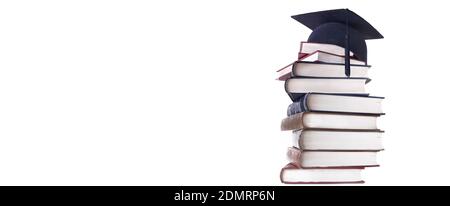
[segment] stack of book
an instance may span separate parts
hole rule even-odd
[[[365,85],[370,81],[368,74],[370,66],[354,57],[350,59],[351,69],[350,77],[345,76],[345,48],[336,45],[302,42],[300,48],[298,60],[277,71],[277,80],[285,81],[285,90],[293,102],[287,109],[287,117],[281,122],[281,131],[292,131],[292,144],[288,149],[287,155],[290,163],[281,170],[281,182],[286,183],[363,183],[361,172],[364,168],[378,166],[376,158],[378,152],[383,150],[381,138],[383,133],[377,126],[377,118],[384,113],[381,107],[382,97],[369,96],[365,89]],[[350,52],[350,57],[354,54]]]

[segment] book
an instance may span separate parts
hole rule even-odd
[[[299,52],[298,55],[298,60],[302,59],[304,57],[310,55],[306,53],[303,53]]]
[[[297,130],[292,133],[292,140],[293,146],[300,149],[304,151],[379,151],[383,150],[382,139],[383,131],[353,131],[331,130],[316,130],[313,129],[309,130]]]
[[[291,76],[292,68],[295,63],[296,62],[293,62],[276,71],[277,72],[277,76],[279,76],[275,79],[277,80],[284,81],[290,78]]]
[[[329,169],[306,169],[298,167],[295,163],[290,163],[281,169],[280,175],[280,179],[282,183],[289,184],[329,184],[352,183],[363,183],[361,172],[364,168],[353,168]]]
[[[309,54],[319,51],[325,52],[341,56],[345,56],[345,48],[342,47],[337,45],[331,44],[319,43],[305,42],[301,42],[300,45],[300,53],[303,54]],[[354,56],[353,52],[350,51],[350,56]]]
[[[302,59],[301,61],[297,61],[290,64],[277,71],[278,76],[277,80],[284,81],[291,77],[346,77],[345,72],[345,64],[338,63],[334,63],[316,62],[306,61]],[[356,78],[368,78],[368,71],[371,66],[369,65],[351,65],[351,77]]]
[[[342,94],[348,94],[364,96],[370,96],[365,90],[365,84],[371,80],[367,78],[329,78],[293,77],[285,81],[285,90],[289,97],[294,101],[298,100],[299,98],[303,96],[307,93],[319,93]]]
[[[315,51],[315,52],[302,56],[301,55],[301,60],[304,61],[317,62],[332,63],[341,64],[345,64],[345,57],[343,56],[338,55],[322,51]],[[350,58],[350,64],[353,65],[367,65],[367,63],[363,61],[358,60],[354,58]]]
[[[345,64],[337,63],[312,62],[311,62],[302,60],[303,61],[298,61],[293,64],[292,69],[291,76],[298,77],[345,77]],[[356,78],[368,78],[368,71],[370,67],[369,65],[351,65],[351,77]]]
[[[377,127],[376,120],[379,115],[372,115],[350,114],[329,113],[325,112],[303,112],[287,117],[282,120],[281,127],[282,131],[292,130],[313,129],[332,129],[353,130],[376,131],[380,131]]]
[[[302,168],[341,168],[364,167],[375,167],[379,166],[376,159],[377,152],[375,151],[354,152],[338,151],[303,151],[299,149],[294,147],[289,147],[287,154],[288,160],[298,165]]]
[[[287,109],[287,115],[290,116],[298,113],[312,111],[326,111],[331,112],[350,113],[373,114],[384,114],[382,110],[381,104],[384,97],[364,96],[338,95],[327,94],[313,93],[307,93],[296,101],[289,105]]]

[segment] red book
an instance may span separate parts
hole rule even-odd
[[[291,78],[291,74],[293,66],[296,63],[294,62],[291,63],[284,67],[278,70],[277,71],[277,76],[278,76],[276,80],[284,81],[288,79],[290,76]]]
[[[298,60],[302,59],[304,57],[310,55],[307,53],[303,53],[299,52],[298,55]]]

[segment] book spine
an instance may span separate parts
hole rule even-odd
[[[300,113],[293,115],[282,120],[281,127],[281,129],[282,131],[295,130],[303,129],[304,128],[303,123],[303,115],[306,113]]]
[[[289,82],[291,79],[292,78],[288,78],[288,80],[287,78],[284,84],[284,88],[286,93],[293,102],[297,101],[307,93],[292,93],[288,91],[288,86]]]
[[[309,111],[307,103],[307,101],[309,94],[305,94],[305,95],[298,100],[299,101],[294,102],[288,106],[287,112],[287,116],[291,116],[298,113],[305,112]]]
[[[288,161],[294,164],[300,168],[301,166],[301,161],[300,163],[301,157],[301,150],[299,148],[289,147],[286,154],[287,156]]]
[[[307,53],[303,53],[299,52],[298,55],[298,60],[300,60],[307,56],[309,56],[309,54]]]

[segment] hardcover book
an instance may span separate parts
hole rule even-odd
[[[326,112],[303,112],[287,117],[282,120],[281,127],[281,131],[293,130],[316,129],[336,129],[347,130],[370,131],[380,131],[377,127],[377,118],[381,115],[373,115],[351,114],[328,113]]]
[[[295,163],[302,168],[342,168],[365,167],[378,167],[377,158],[376,160],[377,151],[354,152],[334,151],[302,151],[298,148],[290,147],[288,150],[287,156],[289,161]]]
[[[322,51],[316,51],[314,52],[306,55],[301,58],[302,61],[319,62],[330,63],[345,64],[345,56],[338,55]],[[353,65],[367,65],[367,63],[363,61],[358,60],[354,58],[350,58],[350,64]]]
[[[361,176],[361,172],[364,168],[357,168],[359,167],[352,168],[330,169],[306,169],[298,167],[295,163],[290,163],[281,169],[280,175],[280,179],[282,183],[289,184],[333,184],[356,183],[364,183]]]
[[[277,71],[277,80],[285,81],[292,76],[331,77],[346,77],[344,72],[345,66],[344,57],[320,51],[316,51],[311,54],[306,54],[299,56],[299,60],[288,65],[284,67]],[[368,68],[371,67],[364,62],[354,59],[350,59],[351,71],[351,77],[355,77],[368,78]]]
[[[315,52],[317,51],[328,52],[326,53],[334,54],[340,56],[345,56],[345,48],[342,47],[335,44],[320,43],[306,42],[301,42],[300,45],[300,53],[306,54],[310,54]],[[350,56],[354,56],[353,52],[350,52]]]
[[[334,112],[345,113],[375,114],[383,115],[381,104],[384,97],[364,96],[338,95],[329,94],[313,93],[308,93],[301,97],[295,102],[289,105],[287,111],[287,115],[290,116],[298,113],[312,111]]]
[[[292,133],[292,145],[297,148],[301,149],[303,151],[379,151],[383,150],[382,139],[383,131],[356,131],[334,130],[328,130],[311,129],[307,130],[297,130]]]
[[[313,62],[305,61],[301,60],[303,61],[298,61],[294,63],[292,69],[291,76],[296,77],[346,77],[345,72],[345,64],[335,63]],[[349,77],[356,78],[368,78],[368,71],[370,67],[369,65],[351,65],[351,76]]]
[[[370,96],[365,90],[365,84],[369,82],[371,79],[363,78],[327,78],[295,77],[289,79],[285,81],[285,90],[289,97],[294,101],[298,100],[301,97],[308,93],[321,93],[340,94],[344,94],[364,96]]]

